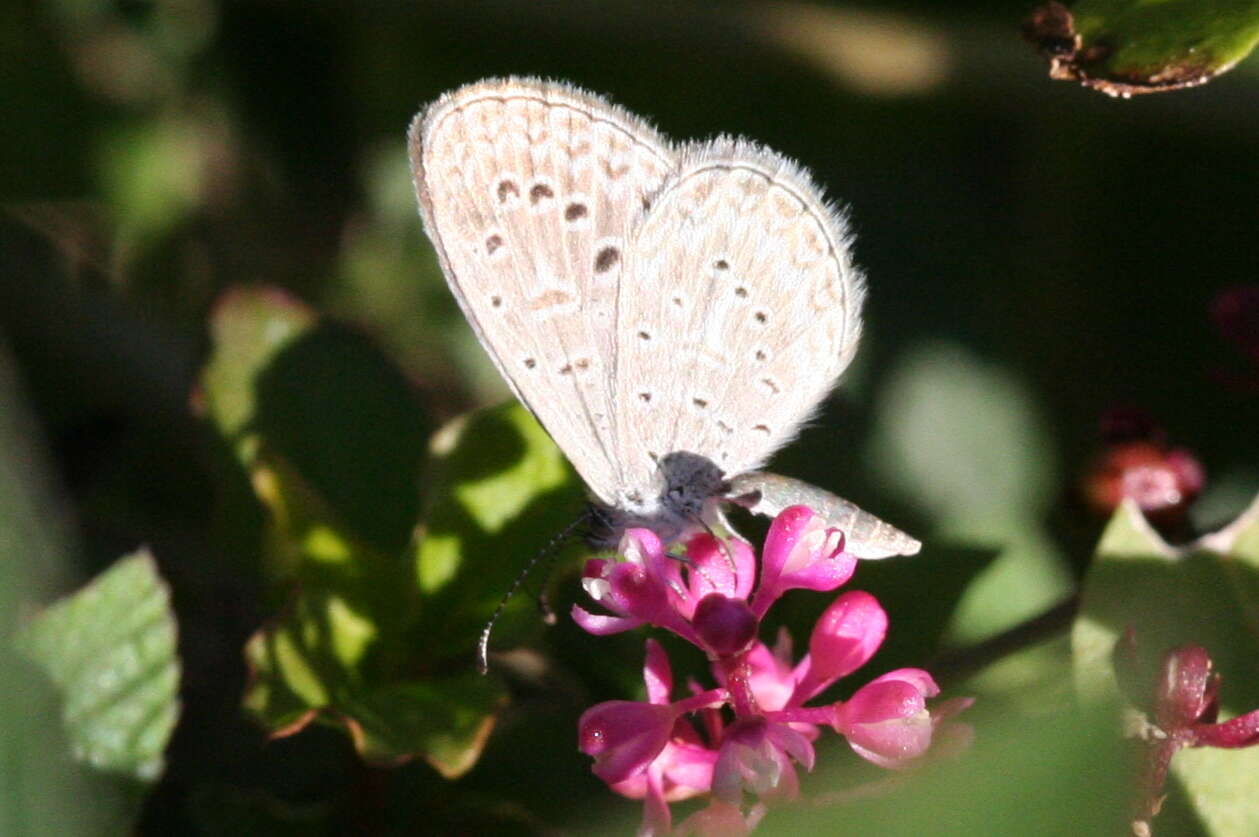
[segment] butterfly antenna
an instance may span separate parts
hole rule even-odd
[[[549,540],[547,544],[532,557],[517,576],[501,599],[481,632],[477,647],[477,669],[482,676],[488,672],[488,642],[493,628],[508,603],[541,559],[551,553],[581,525],[590,519],[592,513],[588,510],[568,524]]]

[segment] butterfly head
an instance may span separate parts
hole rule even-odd
[[[714,498],[724,495],[729,489],[723,472],[709,458],[680,450],[660,458],[656,478],[656,487],[647,494],[630,492],[614,506],[596,504],[591,515],[593,526],[589,539],[592,545],[601,548],[615,547],[627,528],[648,528],[666,543],[676,541],[696,529],[703,528],[702,517],[707,503]]]

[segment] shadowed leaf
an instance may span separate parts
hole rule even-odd
[[[1129,500],[1120,507],[1106,529],[1085,584],[1080,615],[1073,629],[1076,681],[1081,693],[1090,700],[1113,699],[1119,692],[1111,661],[1116,641],[1128,627],[1134,630],[1141,670],[1155,671],[1158,660],[1171,648],[1190,643],[1203,646],[1213,659],[1213,670],[1223,678],[1220,696],[1221,720],[1259,708],[1259,626],[1254,617],[1259,606],[1259,506],[1258,499],[1237,523],[1182,550],[1165,544]],[[1206,835],[1259,834],[1259,810],[1254,806],[1255,776],[1259,774],[1259,748],[1224,750],[1206,748],[1179,752],[1172,760],[1172,769]]]

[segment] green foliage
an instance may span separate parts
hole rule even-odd
[[[1031,38],[1043,47],[1051,58],[1051,73],[1055,78],[1076,79],[1113,96],[1170,90],[1201,84],[1232,68],[1249,54],[1259,40],[1259,5],[1252,0],[1077,0],[1067,12],[1062,3],[1050,3],[1038,10],[1030,27]]]
[[[275,735],[292,735],[316,719],[346,728],[361,756],[374,763],[391,764],[419,755],[446,776],[458,776],[473,766],[506,696],[499,681],[471,673],[474,637],[525,558],[581,506],[574,478],[552,442],[518,404],[474,415],[438,433],[426,480],[433,500],[411,548],[407,546],[418,515],[420,441],[428,423],[401,376],[367,345],[320,321],[309,310],[273,289],[235,291],[216,308],[212,325],[214,352],[203,375],[203,410],[235,451],[266,514],[267,555],[282,585],[292,585],[292,597],[275,622],[253,635],[245,649],[252,674],[244,705]],[[504,633],[510,636],[513,622],[505,619]]]
[[[1194,72],[1205,75],[1216,75],[1232,67],[1249,54],[1259,40],[1259,5],[1252,0],[1080,0],[1071,7],[1085,48],[1098,44],[1106,45],[1108,54],[1102,65],[1105,71],[1119,78],[1156,78],[1161,74]]]
[[[1117,511],[1103,537],[1085,583],[1081,611],[1073,630],[1076,678],[1081,696],[1096,701],[1113,701],[1119,696],[1111,662],[1115,644],[1126,629],[1132,629],[1147,671],[1171,648],[1190,643],[1203,646],[1212,658],[1215,672],[1222,676],[1221,720],[1259,708],[1259,636],[1254,617],[1259,605],[1259,505],[1259,498],[1233,525],[1186,548],[1174,549],[1164,542],[1129,501]],[[1253,778],[1259,774],[1259,747],[1240,750],[1199,749],[1182,751],[1173,758],[1172,769],[1205,834],[1223,836],[1259,832],[1259,812],[1254,805]]]
[[[1045,711],[1032,723],[1016,722],[1013,716],[992,713],[990,708],[979,706],[960,717],[969,730],[973,726],[974,741],[959,758],[946,758],[906,775],[879,773],[859,762],[840,745],[819,754],[818,773],[802,782],[810,803],[771,809],[757,835],[842,834],[877,834],[881,837],[993,835],[1048,837],[1120,834],[1125,832],[1124,815],[1128,792],[1123,749],[1109,727],[1109,718],[1097,712]]]
[[[888,833],[1081,833],[1125,807],[1112,727],[1071,711],[1071,648],[1060,634],[1016,652],[986,643],[1073,592],[1103,525],[1079,505],[1076,488],[1098,448],[1097,417],[1116,403],[1143,407],[1204,465],[1208,480],[1192,521],[1215,526],[1259,488],[1259,415],[1252,353],[1212,327],[1212,301],[1226,285],[1259,277],[1252,208],[1259,189],[1259,124],[1246,109],[1259,77],[1253,60],[1200,91],[1121,107],[1050,85],[1015,33],[1023,7],[994,3],[730,4],[549,4],[509,0],[492,16],[460,3],[287,4],[60,0],[0,5],[0,88],[8,108],[0,156],[0,615],[6,642],[0,644],[0,834],[584,833],[620,817],[617,833],[631,833],[640,808],[598,783],[573,741],[576,717],[595,701],[641,697],[644,630],[594,640],[567,619],[580,547],[563,550],[510,604],[490,643],[489,678],[472,674],[476,636],[521,566],[581,511],[581,488],[561,455],[519,406],[496,407],[507,391],[452,299],[417,217],[403,133],[416,109],[452,86],[508,70],[561,78],[607,93],[679,139],[737,132],[798,158],[850,213],[869,294],[858,362],[800,439],[784,448],[770,468],[832,489],[925,541],[921,556],[861,566],[850,586],[876,592],[892,619],[886,645],[854,682],[898,666],[927,666],[951,695],[976,695],[974,748],[925,779],[858,771],[844,746],[822,751],[802,807],[774,808],[765,830]],[[73,762],[76,728],[61,726],[61,709],[86,698],[55,683],[6,641],[45,606],[140,542],[155,545],[178,619],[183,718],[158,783]],[[1154,634],[1146,649],[1205,637],[1224,681],[1225,714],[1252,708],[1254,639],[1242,626],[1259,532],[1251,526],[1175,559],[1127,517],[1128,542],[1099,557],[1076,634],[1080,684],[1107,686],[1110,643],[1130,614]],[[1252,47],[1254,0],[1077,0],[1068,41],[1072,73],[1124,93],[1212,78]],[[1251,752],[1182,751],[1156,834],[1250,833],[1241,799],[1256,792]],[[825,597],[785,596],[783,620],[800,650]],[[669,648],[679,684],[708,665],[653,631]],[[544,582],[560,620],[544,631],[533,600]]]
[[[1072,584],[1043,524],[1054,480],[1049,435],[1028,391],[1012,376],[953,345],[920,345],[911,350],[889,378],[879,403],[879,418],[870,456],[871,463],[897,490],[903,501],[923,509],[934,525],[924,534],[926,560],[949,562],[949,553],[934,554],[941,547],[975,558],[988,551],[987,566],[967,588],[957,609],[952,612],[954,641],[975,641],[1043,611],[1068,593]],[[955,570],[954,582],[971,579],[971,561]]]
[[[516,402],[470,415],[440,430],[434,440],[433,501],[427,510],[415,557],[418,583],[431,602],[422,617],[424,634],[448,637],[446,652],[461,658],[472,653],[479,630],[524,564],[583,510],[583,490],[565,459],[533,417]],[[523,595],[510,605],[493,638],[501,643],[540,623],[536,610]]]
[[[144,550],[122,559],[81,590],[45,610],[16,637],[17,648],[45,671],[62,695],[62,720],[76,758],[101,770],[120,773],[151,782],[160,777],[164,766],[163,755],[179,713],[180,666],[176,653],[176,626],[167,591],[151,555]]]

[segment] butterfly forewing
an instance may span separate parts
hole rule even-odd
[[[620,422],[617,448],[626,460],[626,482],[641,486],[655,468],[655,459],[678,449],[700,454],[731,475],[757,467],[796,433],[853,357],[859,335],[863,282],[848,257],[843,219],[821,202],[816,189],[793,164],[773,153],[747,143],[719,140],[682,149],[679,175],[666,183],[635,232],[617,306],[619,343],[614,399],[632,420]]]
[[[446,277],[467,318],[518,398],[536,415],[599,499],[613,505],[626,478],[613,447],[620,434],[614,381],[617,289],[623,284],[628,242],[646,203],[675,168],[675,158],[667,143],[642,121],[600,99],[561,84],[509,79],[472,84],[441,99],[417,117],[409,134],[412,169],[425,226],[434,243]]]

